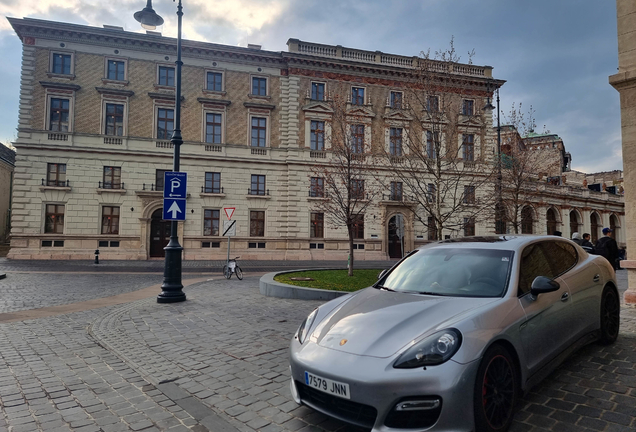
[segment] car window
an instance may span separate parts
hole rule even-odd
[[[551,265],[555,277],[563,274],[576,265],[578,258],[576,250],[572,245],[562,241],[546,241],[541,243],[541,246]]]
[[[431,248],[420,250],[403,260],[389,273],[380,280],[375,286],[401,292],[446,296],[477,297],[498,297],[502,295],[507,287],[511,264],[514,255],[512,251],[481,249],[449,248]]]
[[[552,279],[554,277],[554,273],[549,261],[539,243],[535,243],[525,247],[521,255],[520,264],[520,271],[518,291],[518,297],[530,292],[531,285],[535,278],[539,276],[544,276]]]

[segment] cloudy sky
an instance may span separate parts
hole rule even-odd
[[[284,51],[289,38],[411,56],[423,51],[445,49],[452,37],[463,60],[468,60],[468,52],[475,49],[474,64],[494,66],[494,77],[508,81],[501,89],[501,111],[508,114],[513,103],[522,103],[525,111],[532,105],[538,133],[546,129],[562,138],[573,159],[573,169],[588,172],[622,169],[619,95],[608,83],[608,76],[617,72],[616,1],[544,0],[522,1],[497,0],[184,0],[184,38],[232,45],[261,44],[265,50]],[[146,0],[67,0],[61,3],[45,0],[0,0],[0,15],[15,17],[29,17],[97,26],[105,24],[122,26],[128,31],[142,31],[131,15],[145,6]],[[0,19],[0,50],[4,57],[0,65],[0,142],[13,141],[16,136],[21,50],[21,43],[5,19]],[[176,37],[176,6],[171,0],[154,0],[153,7],[167,22],[157,30],[168,36]]]

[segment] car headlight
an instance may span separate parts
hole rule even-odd
[[[298,341],[302,344],[305,340],[316,316],[318,309],[314,309],[301,324],[297,331],[297,335]]]
[[[445,362],[451,358],[457,351],[461,344],[461,333],[455,329],[447,329],[438,332],[424,339],[410,347],[398,358],[394,364],[394,368],[411,368],[437,365]]]

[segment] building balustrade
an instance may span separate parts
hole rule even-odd
[[[270,196],[269,189],[266,190],[262,189],[254,189],[248,188],[248,195],[266,196]]]
[[[217,188],[206,188],[205,186],[201,186],[201,193],[223,194],[224,194],[224,191],[223,187]]]
[[[117,183],[107,182],[103,182],[99,181],[98,184],[98,188],[101,189],[125,189],[125,186],[123,182]]]
[[[41,179],[41,186],[54,187],[61,187],[70,188],[70,184],[69,180],[49,180]]]

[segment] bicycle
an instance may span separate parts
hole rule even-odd
[[[236,276],[239,280],[243,280],[243,276],[241,268],[238,266],[237,261],[240,257],[240,256],[229,260],[228,265],[224,265],[223,270],[223,275],[224,275],[226,279],[230,279],[233,273],[237,275]]]

